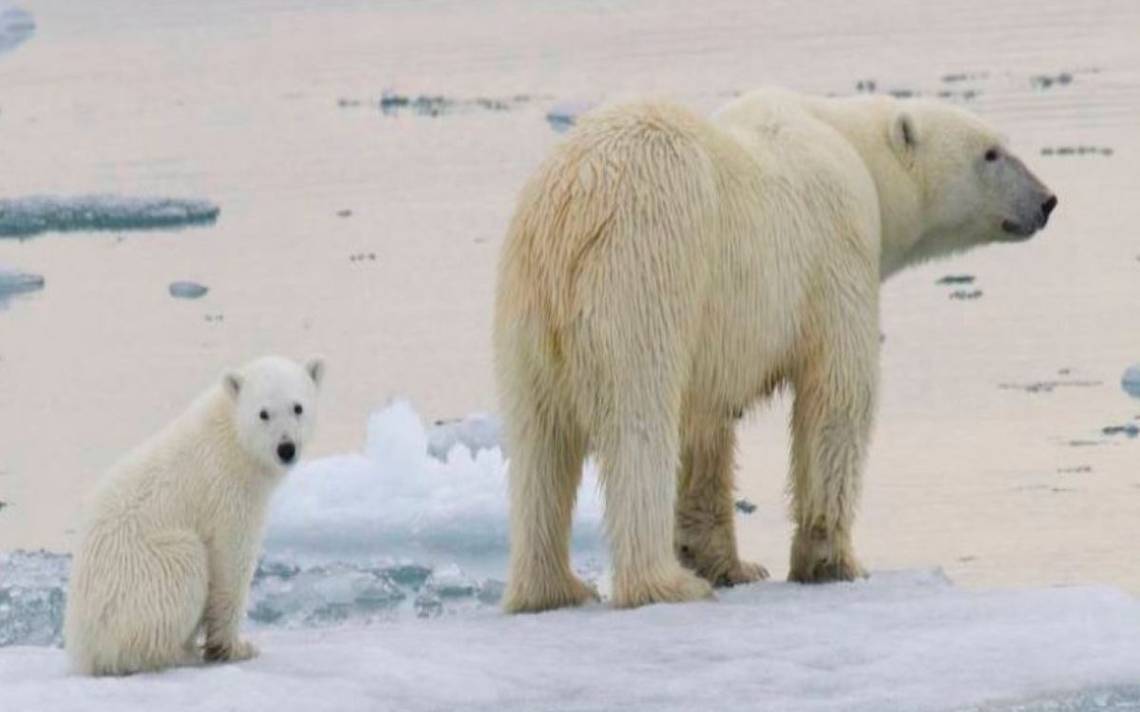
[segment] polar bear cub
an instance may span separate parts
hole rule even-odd
[[[258,654],[252,645],[238,637],[247,595],[260,545],[268,497],[312,435],[316,412],[316,395],[325,368],[318,358],[301,365],[280,357],[264,357],[228,373],[170,425],[116,464],[98,485],[89,506],[72,573],[65,626],[66,647],[75,670],[86,675],[127,674],[201,661],[245,660]],[[199,632],[205,631],[205,649],[199,649]]]

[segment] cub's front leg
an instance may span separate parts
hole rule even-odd
[[[210,546],[210,582],[204,621],[206,633],[204,656],[207,661],[240,661],[257,657],[258,651],[252,644],[240,638],[240,627],[245,615],[247,597],[255,565],[259,541],[253,541],[244,537],[218,537]]]

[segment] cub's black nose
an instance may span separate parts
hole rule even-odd
[[[282,442],[277,448],[277,453],[281,461],[285,464],[291,463],[296,454],[296,449],[294,444],[290,442]]]
[[[1050,197],[1042,204],[1041,209],[1043,218],[1043,222],[1047,220],[1051,213],[1058,203],[1058,199],[1055,195]]]

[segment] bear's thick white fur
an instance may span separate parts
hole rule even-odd
[[[316,412],[316,391],[324,368],[318,359],[302,366],[281,357],[264,357],[225,375],[221,382],[199,397],[183,415],[111,468],[92,496],[71,574],[65,628],[65,644],[74,669],[81,674],[127,674],[200,661],[199,632],[204,631],[204,655],[207,660],[241,660],[257,655],[253,646],[238,637],[249,586],[258,554],[268,497],[311,436]]]
[[[864,574],[851,548],[852,527],[877,394],[879,282],[904,266],[987,242],[1023,240],[1043,225],[1056,201],[984,123],[966,112],[936,102],[884,98],[821,99],[770,88],[744,95],[709,120],[667,103],[643,102],[600,110],[582,122],[525,187],[507,236],[500,265],[494,332],[497,374],[510,448],[511,560],[504,605],[507,611],[534,611],[581,603],[597,595],[571,572],[569,554],[570,521],[584,456],[592,450],[599,458],[614,565],[613,600],[618,607],[707,597],[713,584],[755,581],[768,575],[762,567],[739,560],[734,536],[732,485],[735,417],[785,383],[794,389],[791,489],[795,524],[790,579],[803,582],[848,579]]]

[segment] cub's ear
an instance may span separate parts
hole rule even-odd
[[[323,359],[319,357],[314,357],[305,362],[305,369],[316,386],[321,384],[325,371],[325,365]]]
[[[918,136],[914,118],[904,110],[899,110],[891,120],[890,133],[890,140],[893,148],[901,155],[913,150],[918,143]]]
[[[236,399],[240,392],[243,382],[242,376],[235,371],[229,371],[223,375],[223,385],[225,390],[232,398]]]

